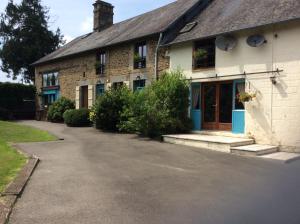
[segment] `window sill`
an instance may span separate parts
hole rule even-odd
[[[133,70],[138,70],[143,71],[147,70],[147,67],[141,68],[137,68],[133,67]]]
[[[56,90],[60,89],[60,88],[59,84],[58,86],[52,86],[42,87],[42,90]]]
[[[194,68],[193,67],[192,72],[202,72],[211,71],[215,71],[215,68],[217,67],[204,67],[202,68]]]

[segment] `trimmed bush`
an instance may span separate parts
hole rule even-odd
[[[63,116],[64,112],[71,109],[75,109],[75,103],[72,101],[64,97],[62,97],[60,98],[50,106],[47,115],[47,119],[52,122],[62,122],[64,121]]]
[[[89,116],[90,110],[86,109],[77,109],[79,110],[71,109],[73,110],[68,110],[64,112],[63,117],[65,124],[70,127],[86,127],[91,126],[91,121],[89,120]]]
[[[125,106],[128,107],[130,96],[133,93],[126,87],[120,87],[120,88],[108,90],[103,95],[98,98],[92,110],[91,114],[94,114],[94,116],[91,116],[96,128],[108,131],[118,131],[118,126],[120,122],[121,118],[121,114]]]

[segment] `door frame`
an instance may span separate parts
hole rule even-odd
[[[80,108],[88,108],[88,99],[89,89],[88,85],[84,85],[86,86],[81,86],[80,89]]]
[[[219,122],[220,116],[220,88],[221,84],[232,83],[233,85],[233,80],[230,80],[226,81],[208,82],[202,83],[201,94],[202,97],[201,97],[202,121],[202,129],[205,130],[213,130],[228,131],[232,131],[232,122],[230,123],[223,123]],[[206,84],[207,85],[216,85],[216,103],[215,118],[215,122],[206,122],[204,121],[205,109],[205,100],[204,93]],[[231,112],[231,117],[232,115],[232,110]]]

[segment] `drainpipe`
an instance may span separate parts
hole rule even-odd
[[[163,33],[160,33],[159,39],[158,42],[155,53],[155,80],[158,80],[158,53],[161,41],[162,41]]]

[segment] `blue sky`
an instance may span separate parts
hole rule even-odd
[[[95,0],[42,0],[43,5],[47,6],[50,10],[50,26],[54,31],[58,26],[64,35],[66,40],[69,41],[73,38],[82,34],[92,31],[93,21],[93,4]],[[133,0],[105,0],[115,6],[114,11],[115,15],[114,18],[114,22],[118,22],[124,20],[151,10],[175,1],[173,0],[153,0],[149,1]],[[9,0],[0,0],[0,13],[4,12],[6,6]],[[0,71],[0,81],[11,81],[11,79],[7,79],[5,74]],[[21,0],[14,0],[17,4]]]

